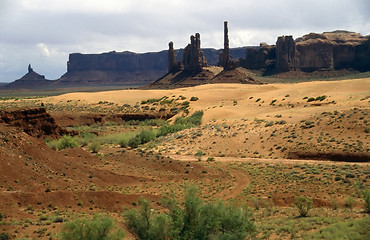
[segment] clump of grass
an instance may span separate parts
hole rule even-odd
[[[268,121],[267,123],[266,121],[265,127],[270,127],[274,125],[274,121]]]
[[[194,96],[190,98],[190,101],[196,101],[200,99],[198,97],[194,97]]]
[[[64,224],[62,229],[59,235],[62,240],[88,239],[92,240],[105,239],[118,240],[124,238],[125,232],[120,228],[115,225],[114,221],[111,217],[102,215],[94,215],[93,219],[83,218],[78,219]]]
[[[299,196],[294,199],[294,203],[293,206],[297,208],[299,212],[299,217],[306,217],[310,209],[311,210],[313,208],[313,204],[312,199],[304,197],[305,196]]]
[[[97,153],[99,152],[101,148],[101,144],[97,141],[94,142],[90,145],[88,149],[93,153]]]
[[[48,146],[55,150],[62,150],[62,149],[78,147],[79,145],[76,140],[76,139],[71,136],[67,135],[65,135],[60,139],[59,140],[47,141],[46,143]]]
[[[355,219],[339,223],[333,224],[325,228],[320,229],[320,230],[305,237],[305,239],[368,239],[369,235],[369,231],[368,231],[370,223],[370,218],[365,217],[361,219]]]

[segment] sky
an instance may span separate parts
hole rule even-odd
[[[99,53],[113,51],[131,51],[139,53],[166,50],[170,41],[174,41],[174,48],[184,48],[189,42],[190,35],[200,32],[202,48],[223,48],[223,21],[228,20],[229,29],[230,47],[255,46],[263,42],[275,44],[277,37],[283,35],[292,35],[297,38],[311,32],[319,33],[336,30],[348,30],[366,35],[370,35],[370,0],[364,0],[210,0],[24,0],[0,0],[0,82],[9,82],[21,78],[27,71],[27,67],[30,62],[34,70],[48,79],[57,79],[66,72],[69,53]]]

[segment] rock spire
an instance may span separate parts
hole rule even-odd
[[[202,71],[203,67],[207,66],[207,62],[204,55],[203,51],[201,51],[200,44],[201,46],[200,39],[200,34],[196,32],[195,36],[193,35],[190,37],[191,43],[187,45],[185,49],[184,48],[183,59],[184,71],[194,72],[198,72]]]
[[[177,61],[177,56],[176,52],[173,47],[173,41],[169,42],[168,59],[168,70],[169,74],[171,72],[173,73],[179,71],[181,68],[181,63]]]

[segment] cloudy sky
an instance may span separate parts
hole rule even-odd
[[[231,47],[258,45],[263,41],[273,45],[279,35],[292,35],[296,38],[310,32],[319,32],[338,30],[346,30],[358,32],[364,35],[370,34],[370,1],[366,0],[215,0],[0,0],[0,82],[8,82],[19,78],[27,72],[27,64],[31,63],[35,71],[46,76],[47,79],[56,79],[66,72],[66,65],[69,53],[77,52],[86,53],[98,53],[112,51],[130,51],[139,52],[158,51],[166,49],[169,41],[174,41],[175,48],[184,48],[189,41],[189,36],[197,32],[201,33],[202,47],[223,48],[223,20],[229,20],[229,34]]]

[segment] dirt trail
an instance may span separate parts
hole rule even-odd
[[[250,158],[223,157],[214,157],[215,161],[221,163],[221,167],[227,163],[236,162],[247,162],[258,163],[281,164],[330,164],[343,165],[348,164],[352,165],[356,164],[361,165],[370,165],[370,163],[366,162],[360,162],[356,163],[348,162],[335,162],[331,161],[309,160],[285,159],[272,159]],[[222,194],[217,194],[216,197],[222,197],[225,199],[231,199],[239,197],[245,188],[247,188],[250,183],[250,176],[246,172],[241,169],[230,169],[230,167],[228,171],[232,179],[233,185],[228,191],[230,192],[226,195]],[[192,156],[176,155],[168,155],[167,157],[180,161],[185,161],[189,162],[194,161],[200,161],[196,157]]]

